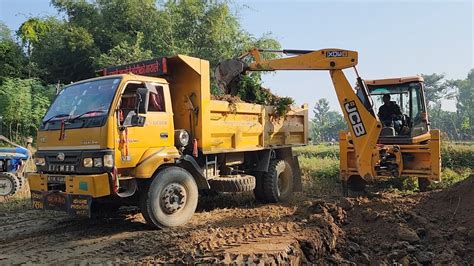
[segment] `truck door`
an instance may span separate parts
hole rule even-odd
[[[167,106],[170,102],[170,96],[167,84],[149,83],[135,81],[126,83],[121,99],[118,112],[118,124],[122,125],[129,112],[137,112],[137,100],[138,102],[137,90],[141,88],[147,88],[149,91],[149,100],[146,110],[139,110],[139,115],[145,117],[145,124],[142,126],[137,126],[122,128],[119,125],[118,151],[116,155],[117,168],[134,167],[140,161],[147,150],[152,149],[158,149],[161,147],[168,147],[173,145],[173,135],[172,110],[171,106]]]

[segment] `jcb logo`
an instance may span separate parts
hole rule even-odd
[[[356,105],[354,101],[350,101],[350,102],[344,104],[345,109],[353,130],[355,137],[359,137],[366,134],[366,130],[362,121]]]
[[[326,57],[347,57],[348,55],[347,51],[327,51],[326,53]]]

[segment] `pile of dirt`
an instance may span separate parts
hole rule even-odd
[[[371,196],[371,198],[363,197],[352,199],[344,199],[341,203],[347,212],[347,223],[342,228],[346,235],[338,241],[338,250],[342,257],[357,263],[400,263],[405,265],[414,263],[427,264],[468,264],[474,262],[474,227],[472,223],[474,219],[474,176],[471,177],[444,191],[436,191],[406,195],[394,193],[378,193]]]

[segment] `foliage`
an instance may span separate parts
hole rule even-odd
[[[294,153],[299,156],[299,160],[304,182],[305,189],[310,193],[318,195],[323,194],[334,194],[338,192],[340,187],[339,178],[339,147],[336,145],[312,145],[294,149]],[[472,157],[474,153],[474,145],[467,145],[449,144],[442,147],[442,166],[442,182],[432,184],[431,189],[445,188],[465,179],[471,174],[473,168]],[[391,178],[385,181],[376,183],[377,190],[394,188],[401,191],[410,192],[418,190],[417,179],[414,177],[400,177],[398,178]],[[467,155],[466,159],[458,162],[457,160]]]
[[[326,98],[322,98],[317,101],[313,110],[314,118],[312,119],[311,130],[311,135],[313,142],[319,143],[327,141],[337,140],[339,131],[347,129],[346,124],[342,115],[335,111],[330,111],[329,102]]]
[[[425,90],[431,124],[432,128],[440,128],[444,137],[451,140],[470,139],[474,139],[474,70],[471,69],[466,79],[458,80],[445,80],[445,74],[440,74],[422,75],[425,80]],[[456,112],[446,111],[442,109],[442,100],[451,99],[456,101]]]
[[[328,157],[324,158],[312,157],[301,157],[299,160],[301,169],[303,176],[303,186],[306,192],[313,194],[317,196],[322,194],[327,195],[337,194],[340,190],[339,177],[339,161],[336,159]]]
[[[119,44],[111,49],[108,53],[100,55],[97,61],[98,67],[107,67],[113,65],[121,65],[129,63],[135,61],[139,61],[149,59],[153,56],[151,50],[144,50],[141,46],[144,38],[143,33],[139,32],[137,35],[135,43],[132,45],[124,41]]]
[[[22,51],[21,46],[15,42],[11,35],[11,32],[6,25],[0,22],[0,78],[5,77],[23,77],[24,75],[23,69],[26,63],[26,58]]]
[[[0,128],[2,128],[2,133],[14,141],[20,142],[23,136],[33,136],[36,132],[38,126],[51,101],[51,95],[54,95],[54,87],[51,86],[47,87],[42,86],[38,80],[30,79],[5,78],[0,85],[0,113],[2,118],[0,122]]]
[[[298,149],[294,149],[294,153],[299,156],[311,158],[311,157],[324,158],[328,158],[326,157],[337,159],[339,159],[339,146],[337,145],[328,145],[321,144],[317,145],[312,145],[301,147],[296,148]]]
[[[463,145],[447,143],[441,146],[441,151],[442,167],[446,167],[455,169],[460,168],[467,168],[474,169],[474,145]]]
[[[240,81],[237,85],[237,91],[236,95],[243,101],[248,102],[259,104],[274,106],[275,108],[275,114],[277,117],[281,117],[289,111],[291,107],[294,103],[294,100],[290,97],[280,97],[274,94],[268,89],[261,86],[260,77],[255,77],[251,74],[242,76]]]

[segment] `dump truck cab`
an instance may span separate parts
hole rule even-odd
[[[184,224],[191,218],[197,205],[199,190],[213,190],[223,192],[241,192],[253,190],[259,200],[266,202],[275,202],[287,199],[294,192],[302,189],[297,159],[293,157],[291,147],[308,144],[307,105],[292,109],[284,117],[275,117],[274,107],[253,104],[211,100],[210,87],[209,62],[198,58],[179,55],[172,57],[155,59],[101,70],[103,76],[77,82],[65,87],[57,96],[44,117],[38,133],[38,150],[35,157],[37,172],[28,176],[34,208],[65,211],[72,215],[89,216],[95,207],[109,209],[125,204],[138,206],[147,222],[157,227],[170,227]]]

